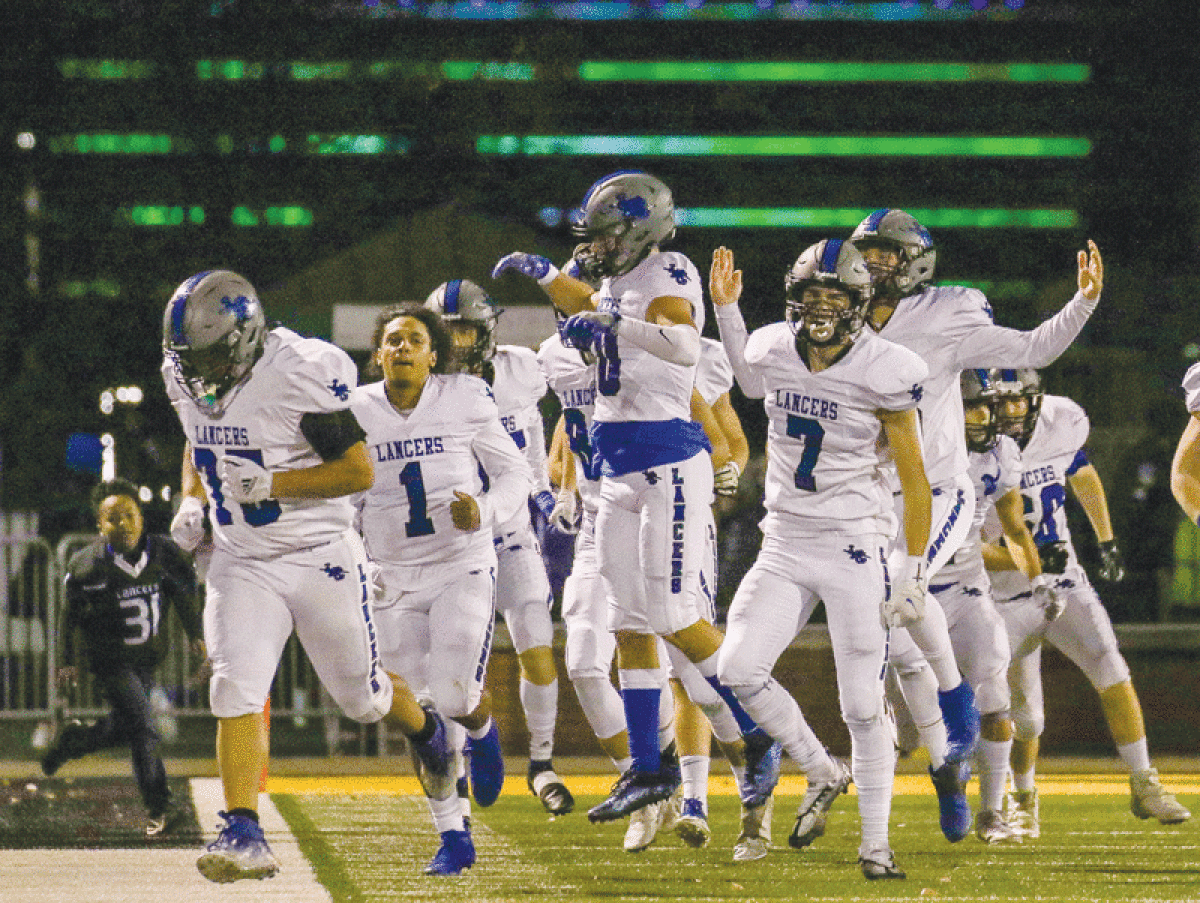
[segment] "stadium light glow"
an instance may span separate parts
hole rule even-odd
[[[691,228],[807,228],[852,229],[876,208],[758,208],[682,207],[675,210],[676,225]],[[997,209],[947,208],[926,209],[904,208],[928,228],[1041,228],[1056,229],[1073,228],[1079,224],[1078,212],[1068,209]],[[552,228],[565,220],[565,212],[562,208],[544,207],[537,212],[538,220]]]
[[[1077,137],[997,136],[947,136],[925,135],[901,136],[838,135],[787,136],[613,135],[483,135],[477,140],[476,151],[481,154],[541,156],[640,156],[663,157],[696,156],[770,156],[793,157],[821,156],[954,157],[1084,157],[1091,151],[1091,141]]]
[[[171,153],[174,148],[172,139],[170,135],[137,133],[127,134],[103,133],[79,134],[56,136],[49,139],[48,146],[52,153],[63,154],[143,154],[151,155]]]

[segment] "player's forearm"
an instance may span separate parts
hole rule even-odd
[[[568,315],[596,308],[591,296],[596,292],[592,286],[558,270],[553,280],[542,286],[554,306],[563,313]]]
[[[1075,340],[1095,309],[1098,302],[1089,300],[1081,293],[1076,293],[1056,315],[1031,331],[1022,331],[996,326],[980,329],[966,337],[961,344],[958,354],[959,363],[963,369],[982,367],[1041,368],[1053,363]]]
[[[692,366],[698,363],[701,345],[699,333],[693,325],[681,323],[666,325],[630,318],[623,318],[616,329],[621,339],[635,345],[650,354],[667,362],[683,366]]]
[[[1071,486],[1086,514],[1099,542],[1108,542],[1114,538],[1105,492],[1098,473],[1093,466],[1087,465],[1068,478]]]
[[[489,490],[477,498],[483,525],[488,528],[504,523],[515,515],[527,503],[534,486],[534,477],[528,463],[497,421],[494,430],[489,429],[477,436],[472,442],[472,449],[489,480]]]
[[[359,442],[346,451],[341,457],[312,466],[288,471],[277,471],[272,474],[271,491],[270,497],[278,499],[294,498],[321,499],[335,498],[367,490],[372,486],[374,479],[373,467],[364,443]]]
[[[749,366],[745,358],[745,349],[749,334],[740,310],[737,304],[715,306],[715,317],[722,343],[730,362],[736,380],[745,395],[750,398],[762,398],[765,393],[765,384],[760,375]]]

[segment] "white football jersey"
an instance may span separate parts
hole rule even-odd
[[[370,557],[386,565],[417,568],[462,559],[480,561],[490,559],[494,527],[524,508],[532,480],[528,465],[502,424],[488,384],[476,377],[458,373],[430,376],[417,406],[405,417],[387,399],[382,381],[359,387],[352,396],[352,408],[367,434],[368,449],[375,469],[375,485],[356,499],[361,508],[361,528]],[[479,499],[483,524],[480,530],[464,532],[453,525],[450,508],[456,489]],[[484,494],[480,467],[486,471],[490,486]]]
[[[928,370],[918,356],[865,330],[846,355],[834,365],[816,374],[810,372],[797,353],[794,334],[786,323],[775,323],[751,333],[744,350],[745,363],[761,377],[765,409],[769,420],[764,531],[774,534],[810,534],[819,532],[876,533],[891,537],[897,531],[892,496],[885,473],[893,469],[877,410],[901,411],[916,408]]]
[[[728,356],[721,342],[710,338],[701,337],[701,356],[696,370],[695,388],[706,403],[711,406],[723,395],[729,391],[734,382],[734,376]]]
[[[1200,362],[1191,366],[1185,375],[1182,383],[1185,393],[1187,410],[1193,414],[1200,413]]]
[[[1089,434],[1090,427],[1087,415],[1077,403],[1063,396],[1045,395],[1034,431],[1022,452],[1022,463],[1020,487],[1024,499],[1025,520],[1038,545],[1061,541],[1065,542],[1068,553],[1067,572],[1080,568],[1070,538],[1066,510],[1067,478]],[[1029,581],[1018,571],[999,571],[992,574],[996,599],[1007,599],[1029,589]]]
[[[618,330],[614,346],[598,360],[596,420],[602,422],[691,420],[690,402],[696,368],[666,362],[622,338]],[[622,317],[644,321],[649,304],[659,297],[679,297],[690,301],[697,331],[703,328],[703,290],[699,272],[687,256],[674,252],[653,252],[631,271],[614,279],[605,279],[601,286],[599,307],[609,298],[615,303]]]
[[[557,333],[544,340],[538,350],[538,361],[548,384],[560,400],[565,433],[575,461],[576,488],[585,509],[595,512],[599,504],[601,468],[592,447],[589,435],[596,395],[596,365],[585,363],[577,350],[565,347]]]
[[[968,580],[982,568],[981,548],[981,532],[985,521],[997,500],[1020,486],[1022,457],[1019,447],[1011,437],[1001,435],[993,448],[985,452],[969,452],[969,474],[974,485],[977,502],[970,532],[960,547],[946,564],[937,573],[935,581],[940,584]]]
[[[329,542],[343,535],[352,523],[353,507],[348,496],[331,499],[270,499],[253,505],[228,502],[221,493],[217,462],[224,454],[247,457],[271,471],[290,471],[320,464],[322,460],[300,430],[301,417],[308,413],[329,413],[346,410],[357,379],[356,365],[344,351],[325,341],[304,337],[279,326],[268,333],[263,353],[220,417],[210,418],[204,415],[179,384],[172,361],[164,359],[162,370],[165,386],[192,449],[193,462],[203,481],[216,547],[242,558],[268,558]]]
[[[932,286],[919,293],[902,299],[880,335],[919,354],[931,371],[920,407],[924,437],[925,466],[930,483],[936,486],[966,472],[968,464],[959,376],[963,369],[998,367],[1042,367],[1052,362],[1073,339],[1088,316],[1067,308],[1035,330],[1027,332],[994,325],[991,305],[980,291],[962,286]]]
[[[522,346],[500,345],[491,361],[495,372],[492,388],[501,421],[517,446],[524,454],[534,476],[534,491],[549,490],[549,483],[546,474],[546,446],[542,416],[538,404],[548,391],[547,383],[539,367],[536,354],[533,350]]]

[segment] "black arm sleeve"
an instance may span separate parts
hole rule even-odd
[[[159,553],[162,557],[163,571],[162,588],[165,602],[174,608],[184,630],[190,639],[202,638],[203,633],[202,618],[202,605],[194,567],[190,559],[171,541],[163,537],[155,539],[162,544]]]
[[[365,439],[366,435],[352,411],[344,410],[336,412],[322,413],[310,412],[303,415],[300,424],[301,432],[324,461],[337,460],[352,446]]]

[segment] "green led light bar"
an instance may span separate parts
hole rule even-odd
[[[406,154],[411,146],[411,140],[402,136],[391,136],[376,134],[354,135],[350,134],[328,135],[309,134],[307,138],[306,152],[315,154],[328,155],[361,155]]]
[[[441,64],[441,72],[447,79],[455,80],[533,81],[535,77],[534,65],[519,63],[460,61],[448,61]]]
[[[127,214],[129,221],[133,224],[139,226],[181,226],[185,221],[199,225],[205,221],[205,216],[203,208],[194,206],[187,208],[180,206],[135,206],[128,209]]]
[[[170,154],[173,149],[172,138],[168,135],[144,134],[78,134],[52,137],[47,142],[51,153],[70,154]]]
[[[820,228],[853,229],[876,208],[696,208],[676,208],[676,223],[683,227],[708,228]],[[927,228],[1073,228],[1079,223],[1077,211],[1060,209],[971,209],[963,208],[917,209],[904,208]]]
[[[261,63],[253,63],[240,60],[199,60],[196,64],[196,78],[202,80],[255,80],[262,79],[266,73],[266,66]]]
[[[1014,63],[979,64],[939,62],[910,63],[818,62],[700,62],[650,61],[641,62],[590,61],[579,64],[578,75],[584,81],[703,82],[1008,82],[1024,83],[1039,82],[1080,83],[1090,79],[1090,67],[1082,64],[1048,64]]]
[[[142,60],[123,60],[105,59],[95,60],[67,58],[57,61],[57,67],[63,78],[72,79],[105,80],[144,79],[152,76],[155,68],[153,62]]]
[[[893,156],[1038,157],[1084,157],[1091,151],[1089,139],[1073,137],[995,136],[722,136],[670,135],[484,135],[477,140],[477,153],[502,155],[623,156]]]
[[[231,221],[235,226],[248,227],[261,225],[295,227],[304,227],[313,225],[314,217],[312,211],[307,208],[296,206],[268,207],[261,211],[257,211],[245,206],[236,206],[231,213]]]

